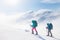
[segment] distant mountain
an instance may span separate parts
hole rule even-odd
[[[48,10],[41,10],[43,11],[39,10],[37,11],[31,11],[27,13],[26,13],[20,18],[17,20],[23,21],[32,20],[30,19],[35,19],[39,22],[42,22],[46,20],[53,20],[59,17],[60,17],[60,14],[56,12],[56,14],[54,11]]]

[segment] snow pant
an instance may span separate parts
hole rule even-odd
[[[48,37],[50,34],[52,38],[52,34],[51,30],[48,30]]]
[[[34,34],[34,29],[36,33],[37,36],[38,34],[37,29],[36,28],[32,28],[32,34]]]

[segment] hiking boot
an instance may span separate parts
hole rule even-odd
[[[38,35],[38,33],[35,34]]]
[[[36,35],[38,35],[37,33]]]
[[[47,36],[49,36],[48,34]]]
[[[49,37],[54,37],[52,35]]]
[[[33,34],[34,34],[33,30],[32,33]]]
[[[32,34],[34,34],[33,32]]]

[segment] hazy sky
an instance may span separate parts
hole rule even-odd
[[[21,25],[19,23],[16,22],[17,19],[20,19],[21,16],[23,17],[23,15],[24,15],[24,18],[26,15],[24,15],[24,13],[29,13],[30,12],[30,10],[33,10],[33,12],[36,12],[36,15],[37,13],[41,13],[41,12],[48,11],[48,10],[56,10],[59,11],[58,13],[56,11],[54,11],[55,13],[54,15],[60,15],[60,0],[0,0],[0,29],[5,29],[5,28],[7,29],[11,27],[14,27],[15,28],[15,27],[17,28],[17,27],[20,28],[20,25],[22,27],[21,25],[23,25],[22,23]],[[42,9],[40,10],[40,9]],[[16,25],[16,24],[18,24]],[[48,15],[49,15],[49,14]],[[53,15],[53,14],[52,14]],[[19,21],[20,21],[20,20]],[[25,26],[24,27],[25,27]]]
[[[60,0],[0,0],[0,11],[3,12],[8,12],[6,13],[11,12],[17,12],[15,11],[20,12],[22,12],[30,10],[34,10],[45,9],[50,9],[55,10],[56,9],[60,9]]]

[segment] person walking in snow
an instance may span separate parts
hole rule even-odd
[[[53,27],[52,23],[47,23],[47,27],[46,27],[48,30],[48,35],[46,36],[49,36],[49,34],[52,38],[52,32],[50,31],[54,28]]]
[[[36,33],[36,35],[38,35],[37,28],[36,30],[37,25],[38,25],[36,20],[32,20],[32,26],[31,24],[32,30],[32,34],[34,34],[34,29]]]

